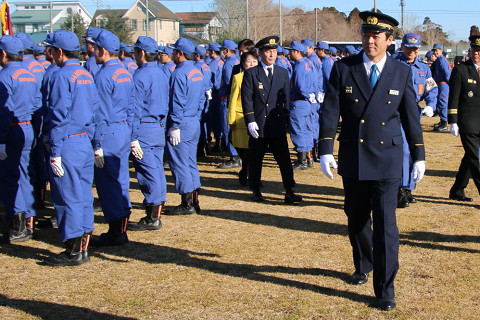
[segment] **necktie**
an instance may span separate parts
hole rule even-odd
[[[378,79],[378,77],[377,72],[376,72],[378,68],[376,64],[373,64],[371,68],[371,72],[370,77],[369,79],[372,90],[374,88]]]
[[[267,67],[267,71],[268,73],[267,77],[268,77],[270,83],[271,83],[273,78],[272,67]]]

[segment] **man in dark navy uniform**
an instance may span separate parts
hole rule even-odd
[[[289,204],[302,201],[302,197],[295,194],[292,189],[295,185],[286,135],[287,127],[287,116],[289,105],[290,82],[287,70],[274,65],[277,57],[278,36],[271,36],[261,40],[256,44],[261,60],[258,66],[245,70],[241,91],[242,104],[245,120],[250,137],[249,142],[249,163],[248,167],[249,185],[253,192],[253,201],[263,201],[264,199],[260,191],[260,182],[263,158],[269,146],[280,169],[285,190],[285,203]]]
[[[413,176],[416,183],[423,177],[425,169],[425,153],[415,93],[413,88],[411,71],[409,67],[389,57],[385,52],[393,39],[393,29],[399,23],[391,17],[380,13],[366,11],[359,14],[362,19],[362,41],[364,52],[335,62],[331,72],[321,116],[321,129],[319,147],[321,168],[325,175],[332,179],[334,178],[329,166],[337,167],[333,154],[333,141],[337,128],[339,117],[342,117],[339,152],[339,173],[342,177],[345,194],[344,210],[348,218],[348,232],[353,251],[355,271],[352,277],[352,284],[362,284],[367,282],[369,272],[373,270],[373,287],[381,309],[387,311],[394,309],[396,305],[394,298],[394,280],[399,267],[398,260],[399,234],[396,222],[397,190],[402,174],[403,143],[401,129],[403,125],[413,161]]]

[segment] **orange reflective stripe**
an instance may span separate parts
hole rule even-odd
[[[20,122],[14,123],[15,122],[10,123],[11,126],[22,125],[29,124],[32,122],[30,121],[24,121],[26,122],[22,122],[18,123]]]
[[[448,83],[446,82],[437,82],[437,85],[446,84]]]
[[[424,84],[419,84],[418,90],[418,94],[421,95],[423,94],[423,90]]]
[[[69,135],[67,135],[67,138],[76,136],[85,135],[87,134],[87,132],[83,132],[81,133]]]

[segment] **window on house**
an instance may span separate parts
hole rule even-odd
[[[47,5],[43,5],[42,8],[43,9],[48,9],[48,6]]]
[[[162,20],[158,20],[158,28],[161,29],[163,28],[162,24]]]
[[[147,30],[147,22],[145,18],[143,21],[143,30]],[[149,20],[148,30],[150,31],[151,29],[151,20]]]
[[[132,19],[131,21],[130,19],[130,26],[131,30],[132,30],[136,31],[137,29],[137,21],[136,19]]]
[[[105,26],[105,20],[103,19],[99,19],[98,18],[97,23],[98,28],[104,28]]]

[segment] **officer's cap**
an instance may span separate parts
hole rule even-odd
[[[92,27],[88,27],[86,35],[83,37],[85,37],[85,41],[93,43],[95,42],[93,40],[98,37],[98,36],[102,30],[103,29]]]
[[[19,38],[13,36],[7,35],[3,35],[0,39],[0,49],[5,51],[8,53],[18,55],[23,53],[24,47],[24,46],[22,42]]]
[[[84,54],[88,51],[86,51],[86,46],[84,45],[82,46],[81,46],[80,50],[82,54]]]
[[[51,33],[48,33],[45,40],[42,43],[42,45],[47,46],[51,46],[51,44],[53,40],[53,35],[55,34]]]
[[[425,56],[428,60],[433,54],[433,51],[431,50],[429,51],[425,54]]]
[[[178,39],[174,45],[174,49],[180,51],[181,51],[185,54],[191,54],[193,53],[195,48],[194,47],[193,43],[189,40],[181,37],[181,38]]]
[[[128,53],[133,53],[133,49],[134,49],[133,45],[125,43],[120,43],[120,51],[122,51]]]
[[[157,53],[158,47],[156,41],[150,37],[143,36],[139,36],[134,46],[139,48],[140,49],[150,53]]]
[[[270,36],[262,39],[256,43],[255,47],[259,49],[275,49],[278,47],[279,37],[275,36]]]
[[[237,45],[234,41],[230,40],[224,40],[222,44],[221,49],[237,50],[238,46]]]
[[[313,41],[310,39],[305,39],[301,40],[301,43],[307,47],[313,47],[314,45]]]
[[[17,33],[15,36],[21,40],[25,49],[34,50],[34,45],[35,43],[31,36],[27,34],[23,33]]]
[[[210,50],[219,52],[217,51],[220,51],[220,45],[217,43],[210,43],[207,49]]]
[[[333,54],[337,54],[337,48],[333,47],[329,47],[329,51]]]
[[[206,54],[206,50],[203,46],[197,45],[194,50],[194,52],[200,55],[200,56],[204,56]]]
[[[397,20],[390,16],[381,13],[369,11],[364,11],[359,13],[360,18],[364,21],[361,26],[361,32],[365,32],[369,31],[378,33],[383,32],[392,32],[397,25],[399,24]]]
[[[472,35],[469,37],[470,43],[471,41],[470,45],[472,48],[476,48],[479,49],[480,47],[480,35]]]
[[[433,48],[431,49],[434,50],[438,49],[443,50],[443,49],[442,45],[438,44],[434,44]]]
[[[351,45],[347,45],[346,47],[345,45],[345,52],[351,55],[355,54],[357,53],[355,48]]]
[[[326,42],[320,41],[318,42],[317,43],[316,48],[319,49],[324,49],[329,50],[329,46]]]
[[[34,48],[33,50],[35,54],[41,54],[45,52],[45,46],[41,43],[36,43],[35,45],[34,43]]]
[[[297,50],[305,54],[307,53],[307,49],[305,45],[300,42],[296,41],[293,41],[289,44],[291,45],[287,48],[290,50]]]
[[[73,32],[66,30],[59,30],[54,33],[52,44],[53,47],[68,51],[73,51],[80,50],[80,46],[79,41],[77,37]]]
[[[421,38],[419,34],[415,33],[408,33],[404,35],[402,39],[402,43],[405,47],[410,48],[412,47],[417,48],[421,47]]]
[[[98,35],[98,36],[93,39],[92,43],[96,44],[99,47],[103,48],[109,52],[111,52],[118,53],[120,49],[120,41],[118,37],[114,34],[111,32],[107,30],[102,30]]]

